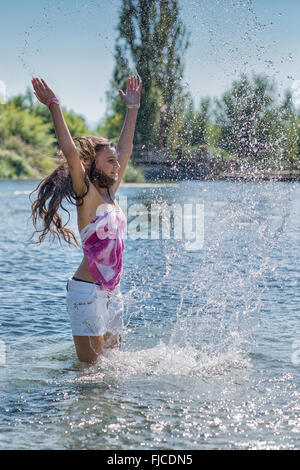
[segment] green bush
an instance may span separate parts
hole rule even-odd
[[[67,125],[69,130],[72,137],[77,137],[87,135],[91,134],[86,124],[85,119],[84,117],[80,115],[76,115],[73,111],[68,111],[63,108],[63,114]]]
[[[0,140],[6,139],[12,136],[18,136],[26,143],[46,149],[54,145],[54,137],[50,132],[51,127],[49,123],[44,123],[42,119],[32,114],[28,111],[17,108],[13,103],[2,106],[0,117]]]
[[[44,176],[55,169],[58,163],[54,156],[55,150],[52,148],[46,150],[27,144],[18,136],[13,136],[0,143],[0,152],[3,156],[2,160],[8,158],[11,154],[16,155],[21,158],[34,173],[36,176]],[[0,178],[6,178],[2,173],[0,170]],[[2,163],[3,172],[6,166]],[[22,176],[22,177],[26,177],[26,171]],[[8,162],[7,166],[11,166]],[[5,169],[5,175],[7,172]]]
[[[23,158],[19,156],[14,152],[10,150],[0,150],[0,177],[3,178],[15,179],[22,178],[36,177],[40,175],[32,168],[30,166],[27,161]]]
[[[19,136],[11,136],[3,141],[1,144],[1,148],[4,149],[13,151],[19,155],[21,155],[23,154],[25,145],[26,145]]]
[[[126,169],[123,180],[125,182],[136,182],[140,183],[141,182],[145,182],[145,177],[142,168],[137,167],[133,167],[133,165],[129,162]]]
[[[107,137],[112,140],[118,140],[120,134],[122,129],[124,117],[123,114],[115,112],[113,115],[107,116],[105,121],[104,124],[98,126],[96,130],[98,134]]]
[[[33,104],[29,91],[25,97],[21,95],[11,99],[5,104],[0,107],[0,149],[1,155],[0,178],[25,178],[29,176],[43,177],[50,173],[59,163],[55,155],[57,150],[56,146],[57,142],[50,113],[48,109],[38,103]],[[72,136],[86,135],[90,133],[82,116],[76,115],[71,111],[69,112],[64,109],[63,113]]]

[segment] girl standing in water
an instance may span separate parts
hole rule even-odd
[[[111,141],[104,137],[92,136],[72,138],[63,116],[58,99],[43,79],[34,78],[32,82],[34,93],[38,100],[49,107],[60,149],[60,155],[62,162],[49,176],[42,180],[33,192],[39,190],[37,200],[32,203],[32,219],[36,232],[42,232],[37,243],[41,243],[49,231],[60,239],[60,234],[69,245],[72,239],[80,246],[72,230],[62,226],[62,220],[58,211],[59,207],[65,210],[61,203],[64,198],[76,205],[78,228],[84,253],[83,260],[74,274],[67,282],[67,308],[70,318],[73,337],[78,359],[84,362],[95,363],[106,347],[120,347],[123,322],[123,301],[119,285],[122,273],[122,263],[126,218],[116,201],[115,196],[124,174],[131,154],[142,84],[135,76],[128,79],[126,93],[119,89],[120,94],[127,106],[127,111],[121,134],[116,149]],[[37,220],[39,216],[44,222],[44,230],[37,230]],[[46,202],[50,199],[47,208]]]

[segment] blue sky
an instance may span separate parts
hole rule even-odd
[[[54,90],[65,107],[85,116],[89,123],[94,123],[104,116],[106,105],[106,95],[114,66],[113,55],[121,0],[27,0],[23,3],[19,0],[0,0],[0,93],[4,83],[8,97],[24,92],[31,83],[31,76],[42,76]],[[275,80],[281,97],[288,87],[300,87],[300,2],[296,0],[196,0],[179,0],[182,20],[191,34],[191,45],[185,57],[184,85],[191,93],[197,105],[202,96],[220,96],[243,71],[251,76],[253,72],[266,74]]]

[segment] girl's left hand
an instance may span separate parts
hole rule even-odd
[[[134,105],[139,105],[140,103],[140,96],[142,85],[142,79],[138,84],[138,78],[132,76],[128,78],[126,93],[119,89],[118,91],[126,104],[131,106]]]

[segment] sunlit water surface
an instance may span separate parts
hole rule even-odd
[[[29,192],[39,183],[34,181],[1,181],[0,188],[1,349],[0,383],[1,395],[1,449],[299,449],[300,418],[299,387],[300,339],[299,335],[300,275],[299,261],[300,185],[288,183],[250,183],[199,181],[186,181],[169,185],[121,186],[118,199],[127,202],[127,221],[130,232],[125,243],[124,272],[121,287],[125,302],[125,329],[121,351],[110,351],[94,366],[81,365],[76,358],[66,308],[66,280],[74,274],[82,258],[82,251],[49,239],[37,246],[26,244],[31,232]],[[193,207],[189,220],[195,224],[196,204],[204,208],[204,243],[200,250],[188,250],[188,235],[176,240],[170,230],[170,239],[154,239],[149,229],[148,237],[141,240],[133,221],[138,214],[150,215],[151,204],[156,204],[168,214],[168,207],[176,202],[182,208]],[[75,207],[68,206],[72,215],[68,224],[78,237]],[[184,221],[189,216],[185,208]]]

